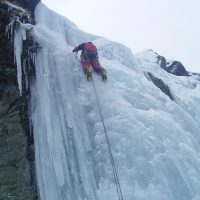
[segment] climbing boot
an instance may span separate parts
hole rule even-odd
[[[101,72],[102,81],[105,82],[107,81],[107,73],[105,69],[102,69]]]
[[[85,71],[86,76],[88,81],[92,81],[92,72],[91,67],[89,68]]]

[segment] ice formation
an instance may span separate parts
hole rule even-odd
[[[92,41],[97,45],[101,64],[108,70],[108,83],[102,83],[100,77],[93,72],[93,77],[113,154],[124,200],[200,200],[200,137],[199,133],[200,127],[200,88],[199,81],[195,76],[187,77],[177,77],[164,71],[155,61],[153,56],[148,52],[135,56],[131,53],[130,49],[121,44],[83,32],[68,20],[47,8],[44,4],[40,3],[35,10],[36,24],[33,30],[36,41],[40,44],[41,48],[35,59],[36,77],[31,86],[31,117],[34,134],[38,186],[41,200],[118,200],[112,170],[100,115],[97,105],[97,101],[92,84],[86,81],[80,63],[71,52],[73,48],[81,42]],[[144,72],[151,72],[164,81],[169,86],[175,100],[171,100],[144,76]],[[20,60],[21,44],[24,29],[20,29],[15,35],[15,53],[18,67],[18,76],[19,88],[21,84]]]

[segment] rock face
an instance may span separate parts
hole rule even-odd
[[[21,16],[24,21],[27,21],[27,13],[21,14],[16,6],[9,8],[9,3],[5,3],[1,1],[0,4],[0,153],[1,157],[0,162],[0,200],[28,200],[37,199],[37,190],[35,178],[34,155],[34,144],[28,117],[28,102],[29,94],[28,90],[23,89],[24,93],[20,96],[17,80],[17,72],[16,65],[14,62],[14,55],[12,39],[6,36],[6,27],[15,16]],[[27,52],[26,48],[34,42],[30,40],[23,45],[24,56]],[[15,3],[19,6],[24,5],[29,1],[10,1],[10,3]],[[32,11],[37,2],[32,0],[31,9]],[[23,81],[23,87],[25,87],[25,81]],[[29,23],[34,21],[29,19]]]
[[[146,75],[147,79],[153,82],[155,86],[156,86],[164,93],[172,100],[174,101],[174,99],[168,86],[160,79],[154,76],[152,73],[148,72],[144,75]]]
[[[36,5],[41,1],[39,0],[21,0],[21,4],[23,8],[27,8],[28,9],[33,13]]]
[[[8,0],[9,2],[17,5],[26,9],[30,10],[32,14],[33,14],[35,7],[36,6],[39,1],[40,3],[40,0]]]
[[[167,59],[163,56],[160,55],[151,49],[147,50],[137,54],[137,56],[142,64],[141,66],[146,64],[147,62],[147,66],[150,65],[148,66],[153,65],[146,71],[143,72],[148,80],[153,82],[156,87],[157,87],[172,100],[175,101],[175,99],[171,91],[169,86],[167,85],[166,80],[164,81],[160,79],[158,74],[156,74],[156,69],[161,67],[161,68],[169,73],[174,75],[177,76],[191,76],[196,74],[194,73],[188,72],[185,68],[181,62]],[[146,67],[145,70],[147,69]],[[195,87],[197,86],[192,86]]]
[[[158,55],[157,58],[157,60],[158,58],[157,63],[161,65],[160,66],[168,72],[177,76],[187,76],[189,75],[182,63],[178,61],[168,62],[166,60],[163,56]]]
[[[164,56],[160,55],[156,52],[151,49],[149,49],[137,54],[137,56],[141,57],[141,56],[148,60],[149,61],[157,64],[163,69],[169,73],[170,73],[177,76],[190,76],[190,74],[186,69],[182,63],[178,61],[166,59]]]

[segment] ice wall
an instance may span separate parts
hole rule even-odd
[[[157,65],[149,62],[144,58],[136,59],[128,48],[120,44],[88,34],[78,29],[74,24],[50,10],[40,2],[36,9],[36,24],[34,28],[34,35],[41,48],[35,60],[36,70],[36,79],[32,82],[31,91],[32,119],[35,141],[37,176],[41,200],[98,200],[118,199],[111,166],[101,120],[93,87],[91,83],[86,81],[79,62],[71,52],[75,45],[87,41],[92,41],[98,46],[101,64],[108,70],[108,83],[102,83],[99,76],[93,73],[94,82],[96,87],[105,124],[111,146],[122,191],[125,200],[144,200],[148,199],[161,200],[200,200],[200,149],[199,126],[200,112],[198,106],[200,101],[199,85],[191,89],[190,85],[192,78],[186,77],[178,78],[164,71]],[[169,83],[177,102],[172,101],[149,81],[143,75],[142,70],[152,70]]]

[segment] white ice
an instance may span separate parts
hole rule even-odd
[[[37,178],[41,200],[106,200],[110,199],[117,200],[117,195],[101,119],[92,83],[86,81],[80,62],[75,59],[75,55],[70,51],[81,42],[92,41],[97,45],[101,64],[108,72],[108,81],[103,84],[99,75],[93,73],[94,83],[96,87],[105,124],[113,154],[124,200],[200,200],[200,122],[200,89],[199,80],[193,77],[177,77],[164,71],[156,64],[154,56],[148,53],[135,57],[128,48],[121,44],[83,32],[68,20],[47,8],[44,4],[40,3],[35,10],[36,24],[34,28],[34,34],[37,41],[42,47],[35,60],[36,68],[36,79],[32,82],[31,91],[32,119],[35,142]],[[176,101],[171,100],[143,75],[143,71],[152,73],[168,85]]]

